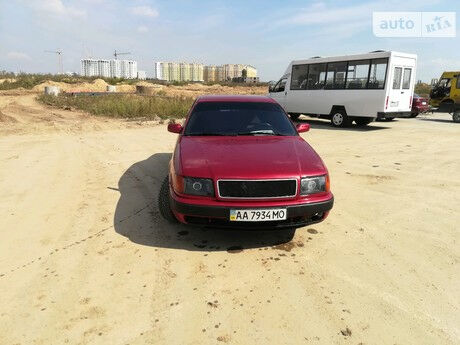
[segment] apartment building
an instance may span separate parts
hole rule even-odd
[[[217,67],[215,66],[210,65],[208,66],[204,66],[203,71],[203,80],[207,82],[210,82],[217,81]]]
[[[137,61],[129,60],[116,60],[94,59],[81,59],[81,75],[90,77],[94,76],[107,77],[121,78],[128,79],[136,79],[138,74],[137,67]]]
[[[226,64],[219,66],[212,66],[212,65],[204,67],[204,81],[209,82],[230,81],[235,79],[244,77],[253,78],[257,78],[257,69],[252,66],[248,65],[238,64]]]
[[[161,80],[170,81],[192,81],[203,82],[203,65],[198,63],[172,62],[154,62],[154,78]]]
[[[99,75],[99,71],[98,60],[92,59],[83,59],[85,60],[81,60],[81,75],[90,77],[97,76]]]
[[[210,65],[204,66],[203,64],[193,63],[187,63],[183,62],[179,63],[169,62],[154,62],[154,78],[167,81],[202,81],[209,82],[230,81],[234,79],[244,77],[253,79],[257,78],[257,69],[250,65],[236,64],[227,64],[219,66]]]
[[[97,76],[108,77],[106,78],[110,77],[110,61],[108,60],[98,60],[97,62],[98,72]]]
[[[192,81],[201,81],[205,80],[203,78],[204,66],[201,64],[196,63],[192,63],[191,65],[190,63],[190,77]]]

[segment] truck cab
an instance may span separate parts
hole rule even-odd
[[[460,71],[455,72],[444,72],[441,77],[439,81],[433,88],[430,93],[430,105],[441,110],[449,110],[446,108],[452,108],[454,103],[460,103]]]

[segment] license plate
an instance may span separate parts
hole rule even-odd
[[[426,105],[428,103],[426,102],[422,102],[422,105]]]
[[[245,210],[232,209],[230,212],[230,221],[255,221],[253,222],[261,221],[269,221],[284,220],[287,218],[287,214],[286,209],[261,209]]]

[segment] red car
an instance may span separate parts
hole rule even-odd
[[[184,126],[173,122],[168,125],[168,131],[179,134],[170,164],[169,175],[165,180],[159,193],[159,209],[165,219],[182,223],[216,227],[239,228],[294,228],[323,221],[333,206],[333,196],[330,190],[328,171],[318,154],[297,133],[310,130],[308,124],[294,125],[277,102],[266,96],[203,96],[197,99],[189,112]]]
[[[411,113],[410,117],[414,118],[415,117],[419,115],[421,113],[427,112],[430,108],[428,99],[425,98],[418,95],[419,94],[414,93],[413,98]]]

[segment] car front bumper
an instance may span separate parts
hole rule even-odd
[[[324,220],[333,206],[334,200],[333,196],[330,192],[326,199],[321,201],[309,202],[290,201],[286,203],[279,201],[275,204],[270,202],[252,203],[249,205],[241,202],[233,204],[226,203],[225,205],[211,205],[191,203],[184,199],[176,196],[170,198],[170,202],[171,208],[177,219],[182,223],[221,228],[273,229],[300,227],[311,224],[320,222]],[[252,222],[237,222],[229,220],[231,209],[258,209],[277,208],[286,208],[287,216],[287,220]]]

